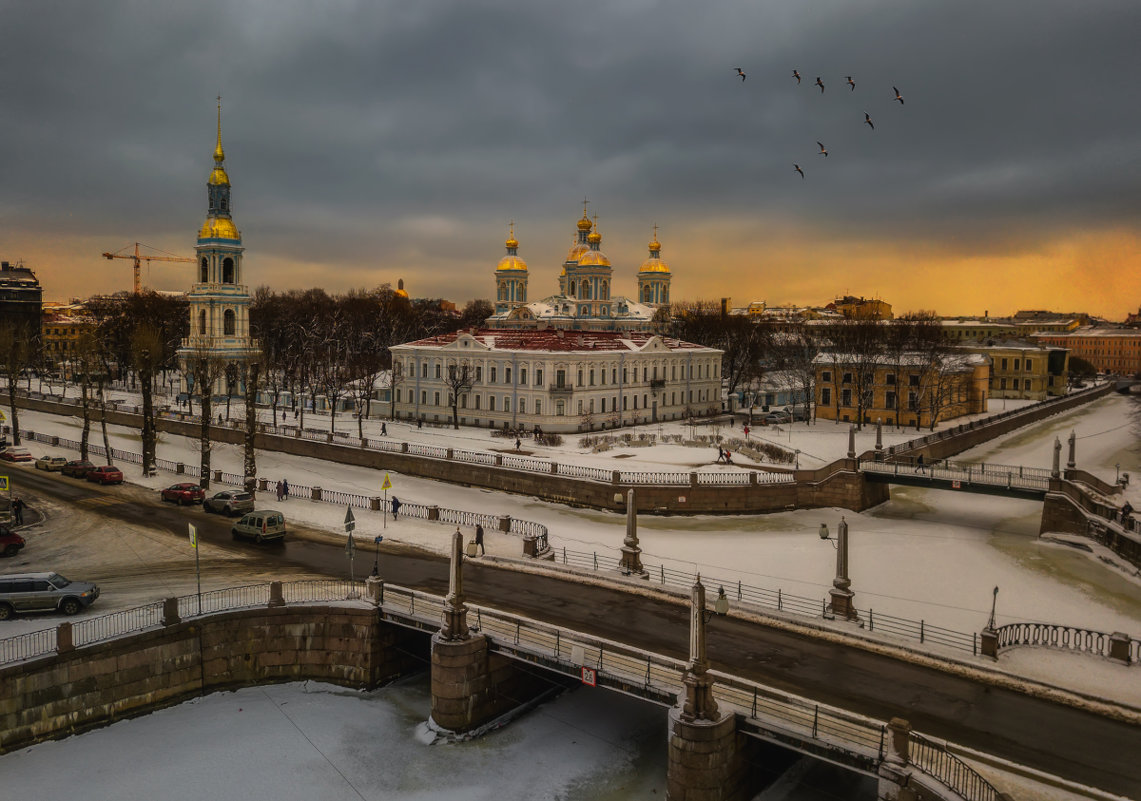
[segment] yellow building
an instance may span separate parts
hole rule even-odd
[[[984,341],[990,339],[1008,339],[1017,335],[1019,330],[1016,326],[1010,323],[1001,323],[988,320],[966,319],[941,320],[943,331],[948,341],[953,344],[972,341]]]
[[[862,418],[862,422],[922,427],[964,416],[986,412],[989,393],[989,364],[986,358],[977,354],[954,354],[933,362],[920,354],[908,354],[899,362],[882,360],[872,363],[845,354],[822,353],[815,358],[815,413],[817,419],[855,422]]]
[[[1130,375],[1141,373],[1141,330],[1122,328],[1100,328],[1090,327],[1064,333],[1043,333],[1035,335],[1034,340],[1044,345],[1066,348],[1071,356],[1089,361],[1097,370]]]
[[[1064,348],[1011,343],[986,346],[982,345],[963,346],[964,350],[982,355],[990,360],[990,397],[1040,400],[1065,394],[1068,378],[1068,366],[1069,352]]]
[[[90,318],[56,313],[44,314],[42,325],[42,340],[45,359],[50,363],[58,364],[72,359],[78,348],[81,335],[92,328],[93,324]]]
[[[852,296],[845,296],[830,303],[826,308],[834,310],[846,318],[865,320],[886,320],[893,319],[892,305],[878,299],[857,298]]]

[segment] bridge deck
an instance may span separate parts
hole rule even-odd
[[[1014,497],[1042,500],[1049,489],[1051,474],[1048,469],[1015,465],[1001,465],[940,460],[930,464],[920,465],[914,462],[865,460],[859,460],[859,467],[869,481]]]

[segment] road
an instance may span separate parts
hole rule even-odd
[[[709,626],[709,656],[716,669],[879,719],[903,716],[919,731],[1083,784],[1129,797],[1141,797],[1141,727],[1007,689],[985,686],[962,677],[886,656],[732,618],[716,618]],[[576,583],[553,575],[532,575],[471,561],[465,563],[465,589],[471,601],[682,659],[688,647],[688,610],[684,606],[613,589]],[[78,505],[98,515],[184,537],[188,520],[196,523],[200,538],[218,548],[255,551],[261,566],[345,577],[344,540],[324,532],[293,526],[287,543],[263,546],[232,542],[227,519],[158,502],[155,493],[132,487],[105,488],[31,470],[21,470],[21,489],[26,493]],[[381,576],[394,583],[442,595],[447,589],[447,563],[441,556],[384,548],[381,558]],[[362,547],[357,563],[367,572],[372,554]]]

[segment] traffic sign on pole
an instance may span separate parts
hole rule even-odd
[[[9,476],[0,476],[0,491],[7,491],[10,489],[9,480]]]
[[[344,525],[346,532],[352,532],[355,528],[355,518],[351,506],[348,506],[344,521]]]
[[[386,473],[383,481],[381,487],[382,490],[387,490],[391,488],[392,484],[389,473]]]

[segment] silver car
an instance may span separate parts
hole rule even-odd
[[[243,514],[254,510],[255,503],[253,495],[249,492],[236,490],[229,490],[219,492],[203,501],[203,509],[208,512],[217,512],[232,516]]]
[[[73,615],[92,604],[99,595],[99,588],[95,584],[87,582],[71,582],[60,574],[43,572],[18,574],[0,575],[0,620],[7,620],[17,613],[58,610],[68,615]]]

